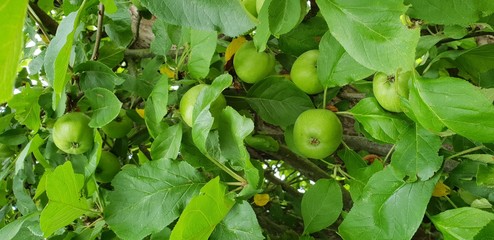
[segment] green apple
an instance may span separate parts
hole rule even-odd
[[[119,172],[121,167],[118,158],[113,154],[107,151],[102,151],[101,154],[100,159],[95,171],[95,177],[98,182],[105,183],[111,182],[115,175]]]
[[[269,75],[274,71],[275,63],[275,58],[273,54],[264,52],[258,52],[253,42],[250,41],[243,44],[234,55],[234,59],[233,63],[235,71],[237,75],[242,81],[253,84],[263,79]]]
[[[317,159],[321,159],[326,157],[333,153],[338,147],[342,141],[343,130],[342,125],[335,113],[329,110],[323,109],[310,109],[299,115],[294,125],[293,134],[293,141],[295,146],[299,153],[307,157]]]
[[[208,85],[204,84],[199,84],[189,89],[182,97],[180,101],[179,110],[183,120],[188,126],[193,127],[193,114],[194,106],[200,93]],[[226,101],[223,95],[221,93],[218,98],[211,103],[210,111],[213,117],[218,116],[226,105]],[[217,127],[217,123],[216,120],[213,124],[213,128]]]
[[[64,115],[57,119],[53,127],[52,133],[52,137],[53,141],[58,148],[63,151],[70,154],[81,154],[86,152],[90,150],[93,146],[94,139],[93,138],[93,129],[89,127],[90,118],[83,113],[77,112],[72,112]]]
[[[373,82],[373,91],[374,95],[378,102],[385,110],[393,112],[402,112],[401,106],[401,102],[400,97],[408,98],[409,92],[408,82],[411,77],[411,72],[407,72],[399,73],[394,76],[388,76],[386,73],[379,72],[374,75]]]
[[[121,138],[128,134],[133,127],[133,121],[127,115],[125,110],[121,109],[117,117],[109,123],[106,125],[102,127],[103,132],[108,136],[112,138]]]
[[[303,91],[308,94],[316,94],[324,91],[324,88],[320,82],[318,78],[317,69],[317,62],[319,55],[319,50],[309,50],[298,57],[293,64],[291,69],[290,74],[291,79],[297,87]]]

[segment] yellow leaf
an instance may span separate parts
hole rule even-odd
[[[254,197],[254,203],[258,206],[264,206],[268,203],[270,199],[269,194],[255,194]]]
[[[225,62],[228,62],[233,56],[236,52],[247,40],[242,36],[239,37],[234,39],[233,39],[231,43],[228,46],[225,53]]]
[[[138,114],[141,118],[144,118],[144,109],[141,109],[137,108],[135,109]]]
[[[437,197],[442,197],[450,194],[451,190],[449,187],[450,186],[445,185],[442,181],[439,181],[436,185],[432,194],[432,196]]]
[[[170,67],[165,64],[161,65],[159,70],[161,74],[163,74],[167,75],[168,78],[174,78],[175,73],[174,72]]]

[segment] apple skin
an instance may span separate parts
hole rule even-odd
[[[317,62],[319,55],[319,50],[309,50],[298,57],[293,64],[291,69],[290,74],[291,79],[297,87],[303,91],[308,94],[316,94],[324,91],[324,88],[320,82],[318,78],[317,69]]]
[[[108,136],[112,138],[121,138],[127,135],[133,127],[133,123],[131,119],[126,115],[126,111],[122,109],[121,109],[117,117],[109,123],[106,125],[102,127],[103,132]]]
[[[274,55],[270,53],[262,52],[258,52],[252,40],[243,44],[234,55],[233,65],[236,73],[239,78],[244,82],[248,83],[253,84],[263,79],[272,73],[276,69],[274,69],[276,61]]]
[[[189,89],[182,97],[180,101],[179,108],[180,113],[184,121],[188,126],[193,127],[193,112],[195,103],[200,93],[207,85],[205,84],[199,84]],[[210,107],[210,111],[213,117],[218,116],[226,105],[226,101],[223,95],[221,93],[216,100],[212,102]],[[217,121],[214,121],[213,128],[217,128]]]
[[[401,106],[401,102],[400,97],[408,98],[409,92],[408,82],[411,76],[411,72],[407,72],[399,73],[395,76],[389,76],[381,72],[379,72],[374,75],[373,82],[373,92],[375,97],[380,105],[386,110],[392,112],[402,112]]]
[[[342,142],[343,130],[342,125],[335,113],[329,110],[323,109],[310,109],[299,115],[294,125],[293,134],[293,138],[294,144],[299,153],[309,158],[322,159],[332,154]]]
[[[72,112],[64,115],[58,118],[55,123],[53,127],[52,134],[53,141],[56,146],[61,150],[69,154],[75,154],[75,155],[84,153],[92,149],[94,140],[93,137],[93,129],[89,127],[89,123],[91,119],[83,113],[79,112]]]
[[[117,157],[111,153],[107,151],[102,151],[101,154],[100,159],[95,171],[95,177],[98,182],[105,183],[111,182],[115,175],[119,172],[121,167],[119,161]]]

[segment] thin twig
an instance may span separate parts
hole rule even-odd
[[[494,32],[472,32],[474,33],[470,33],[461,38],[457,39],[453,38],[446,38],[441,40],[436,43],[436,46],[446,43],[455,41],[469,38],[481,36],[488,36],[486,35],[494,36]]]
[[[100,3],[99,5],[98,18],[97,25],[97,29],[95,43],[92,56],[91,59],[95,61],[98,59],[99,55],[99,48],[102,36],[103,28],[104,11],[104,7],[103,3]]]

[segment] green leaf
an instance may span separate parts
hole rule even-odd
[[[406,0],[405,4],[412,4],[408,13],[411,17],[425,20],[427,23],[434,24],[454,25],[467,26],[478,21],[482,16],[486,16],[494,12],[494,8],[490,0],[477,0],[473,1],[457,0]],[[486,8],[487,4],[491,4],[491,9]]]
[[[127,239],[141,239],[150,234],[158,232],[175,220],[180,214],[192,197],[195,196],[203,185],[204,180],[200,173],[187,163],[182,161],[172,161],[168,159],[158,159],[147,163],[137,168],[125,168],[113,179],[112,184],[115,190],[109,194],[109,203],[105,209],[105,218],[110,227],[120,238]]]
[[[493,235],[494,237],[494,220],[492,220],[480,230],[477,235],[476,234],[474,240],[482,240],[492,238]]]
[[[91,175],[93,175],[97,167],[100,158],[103,145],[103,141],[99,132],[97,129],[94,129],[94,141],[93,148],[90,152],[88,158],[89,161],[87,163],[84,167],[84,175],[87,180]]]
[[[208,86],[202,90],[197,99],[194,106],[193,115],[193,123],[192,132],[193,140],[197,147],[203,154],[207,155],[208,151],[206,146],[209,133],[212,127],[214,120],[209,110],[211,103],[216,100],[223,90],[231,85],[232,81],[232,76],[228,74],[224,74],[217,77],[210,86]]]
[[[12,185],[13,185],[12,189],[16,200],[16,207],[22,215],[26,215],[37,211],[36,206],[29,191],[24,187],[25,182],[28,178],[30,174],[32,178],[32,170],[33,162],[30,157],[33,152],[40,148],[40,146],[44,144],[45,140],[43,140],[40,136],[36,134],[25,146],[16,158],[15,163],[14,176]],[[12,141],[12,138],[9,139]]]
[[[102,2],[104,5],[105,12],[108,12],[110,14],[115,13],[117,11],[117,7],[115,1],[109,0],[101,0],[101,4]]]
[[[41,125],[40,114],[40,106],[38,100],[42,93],[44,89],[37,87],[30,87],[28,84],[20,93],[15,95],[8,103],[11,108],[15,109],[15,119],[29,128],[35,133],[38,131]]]
[[[360,124],[362,124],[366,132],[376,139],[388,143],[395,143],[400,135],[404,133],[408,129],[410,124],[403,118],[398,115],[387,112],[381,107],[375,98],[370,97],[361,100],[349,111]]]
[[[411,183],[403,180],[398,176],[392,166],[387,166],[384,170],[373,175],[369,180],[365,187],[362,195],[354,204],[352,208],[339,227],[339,233],[345,239],[365,239],[371,236],[375,239],[411,239],[414,234],[422,222],[425,211],[433,190],[438,179],[439,175],[426,181],[419,181]]]
[[[494,220],[494,214],[489,212],[469,207],[461,207],[463,208],[452,209],[445,211],[430,218],[436,228],[442,233],[445,240],[464,239],[473,239],[481,230],[485,226],[490,222]]]
[[[84,11],[86,1],[84,1],[77,12],[72,12],[63,19],[57,29],[57,34],[51,41],[47,48],[44,60],[44,66],[47,79],[54,89],[53,96],[52,108],[56,110],[58,106],[63,94],[65,94],[64,89],[68,81],[67,74],[68,66],[72,50],[72,47],[77,27],[79,24],[81,15]]]
[[[317,49],[322,36],[327,32],[328,28],[325,22],[323,17],[316,16],[301,23],[295,28],[291,31],[287,33],[280,36],[279,41],[279,47],[283,52],[294,56],[298,56],[307,51],[313,49]],[[257,34],[254,36],[254,39]]]
[[[104,126],[109,123],[118,116],[119,113],[122,106],[122,104],[118,99],[113,92],[103,88],[95,88],[85,92],[85,96],[91,107],[93,112],[89,126],[93,128],[99,128]]]
[[[494,156],[489,154],[466,154],[468,155],[464,155],[461,157],[471,160],[485,163],[494,164]]]
[[[34,223],[38,224],[39,218],[39,212],[33,212],[33,213],[18,218],[14,221],[10,222],[8,225],[4,226],[0,229],[0,237],[1,235],[3,239],[13,239],[17,237],[20,237],[23,230],[24,229],[26,229],[26,225]],[[41,237],[37,239],[42,239]]]
[[[15,114],[14,113],[10,113],[0,117],[0,133],[3,133],[10,125],[10,123]]]
[[[245,240],[261,240],[265,238],[262,234],[262,230],[256,218],[256,214],[250,205],[247,201],[243,201],[240,203],[236,203],[233,207],[223,220],[218,224],[211,235],[210,240],[222,240],[226,239]]]
[[[431,178],[441,167],[443,162],[443,158],[438,156],[438,152],[442,145],[440,137],[428,131],[419,125],[411,127],[402,135],[396,143],[394,152],[391,159],[391,165],[397,170],[402,172],[413,180],[419,177],[422,181]]]
[[[343,205],[342,194],[340,186],[334,179],[319,179],[304,195],[301,204],[301,210],[304,223],[304,234],[310,234],[321,230],[329,226],[335,222],[342,211]]]
[[[347,182],[350,187],[349,191],[351,195],[352,200],[355,201],[360,198],[364,188],[370,178],[376,173],[383,169],[383,164],[379,161],[374,161],[370,166],[364,161],[360,155],[351,149],[347,148],[338,152],[338,156],[342,159],[345,164],[346,171],[352,176],[352,179],[348,179]]]
[[[394,0],[379,0],[370,2],[366,0],[347,1],[343,0],[318,0],[317,3],[329,27],[329,31],[355,60],[367,68],[389,74],[395,73],[400,68],[405,71],[414,69],[415,51],[420,35],[420,28],[409,29],[400,22],[400,16],[407,10],[402,1]]]
[[[102,41],[102,45],[99,50],[99,55],[98,62],[100,62],[111,68],[117,66],[123,61],[124,57],[125,48],[124,48],[117,46],[115,42],[111,41]]]
[[[322,38],[318,48],[320,52],[317,64],[317,69],[318,77],[322,85],[327,87],[344,86],[353,82],[370,76],[374,71],[371,70],[364,67],[353,59],[330,33],[328,31]]]
[[[269,123],[280,126],[284,128],[295,123],[295,121],[300,114],[306,110],[314,108],[314,106],[310,98],[290,81],[286,79],[278,77],[270,77],[257,83],[249,89],[246,100],[249,104],[260,116],[263,120]]]
[[[472,140],[483,142],[494,142],[494,107],[491,101],[477,88],[465,80],[451,77],[444,77],[436,79],[415,79],[412,81],[413,85],[410,89],[410,106],[419,123],[427,129],[433,131],[438,132],[443,130],[442,126],[446,126],[452,131]]]
[[[167,55],[172,45],[172,39],[173,35],[178,35],[182,29],[178,26],[168,24],[161,19],[156,19],[152,27],[153,32],[155,36],[154,40],[151,43],[150,47],[151,51],[157,54],[165,56]]]
[[[57,167],[52,173],[47,176],[46,191],[49,201],[48,203],[41,213],[40,218],[40,225],[45,237],[52,235],[56,230],[69,224],[76,219],[90,210],[87,202],[85,198],[81,196],[81,190],[84,185],[84,176],[75,173],[69,160],[62,165]]]
[[[24,31],[23,33],[23,28],[27,10],[28,0],[5,0],[0,6],[0,11],[4,14],[0,14],[0,21],[2,24],[2,43],[0,43],[0,63],[0,85],[0,104],[6,102],[12,98],[16,76],[18,69],[19,60],[21,59]]]
[[[176,159],[179,153],[182,137],[182,124],[176,124],[176,125],[169,127],[165,130],[161,132],[153,142],[151,146],[151,154],[152,160],[165,159]]]
[[[162,75],[158,81],[154,86],[153,90],[150,95],[146,102],[145,107],[145,121],[150,134],[154,139],[158,136],[163,128],[163,124],[162,120],[168,111],[168,79],[166,75]]]
[[[74,72],[80,73],[80,85],[83,91],[91,90],[91,89],[99,87],[107,89],[113,91],[116,85],[122,84],[124,80],[116,75],[111,68],[100,62],[90,61],[86,61],[86,62],[79,64],[74,68]]]
[[[191,50],[187,66],[188,67],[188,71],[193,78],[201,79],[206,77],[209,72],[209,68],[214,53],[216,49],[217,35],[216,31],[211,31],[191,30]]]
[[[185,1],[165,0],[141,0],[142,4],[148,8],[156,17],[174,25],[188,26],[194,29],[219,31],[229,36],[236,36],[245,33],[254,27],[254,24],[247,14],[243,7],[239,1],[221,0],[212,0],[208,1],[194,0]]]
[[[110,14],[107,12],[105,12],[106,19],[105,17],[104,23],[105,33],[107,33],[113,43],[114,43],[119,47],[126,48],[132,40],[134,35],[131,29],[131,15],[127,4],[118,4],[118,10],[114,13]]]
[[[233,206],[235,202],[231,197],[225,194],[227,188],[219,181],[219,177],[216,177],[201,188],[199,195],[192,198],[182,213],[170,236],[170,240],[188,239],[207,240],[213,231],[216,225],[221,222]]]
[[[250,160],[250,156],[244,144],[244,140],[254,129],[254,124],[252,120],[239,114],[236,110],[228,106],[223,111],[219,117],[218,128],[222,156],[227,159],[232,167],[237,170],[241,170],[245,168],[245,163]]]
[[[256,28],[256,33],[253,38],[254,43],[259,52],[263,52],[266,49],[267,43],[271,35],[271,33],[269,27],[269,7],[271,4],[272,0],[265,0],[260,11],[258,15],[258,20],[259,22]]]
[[[272,34],[276,36],[287,33],[291,30],[298,24],[301,17],[301,13],[305,14],[306,7],[301,4],[308,4],[304,1],[296,0],[278,0],[276,1],[272,1],[269,5],[269,27]]]
[[[477,185],[482,186],[484,186],[492,188],[494,187],[494,165],[490,164],[482,165],[483,164],[479,165],[478,170],[476,175],[476,179]]]
[[[456,63],[460,69],[465,69],[472,77],[477,78],[483,73],[487,72],[494,69],[494,44],[487,44],[478,47],[467,50],[461,53],[455,60]]]

